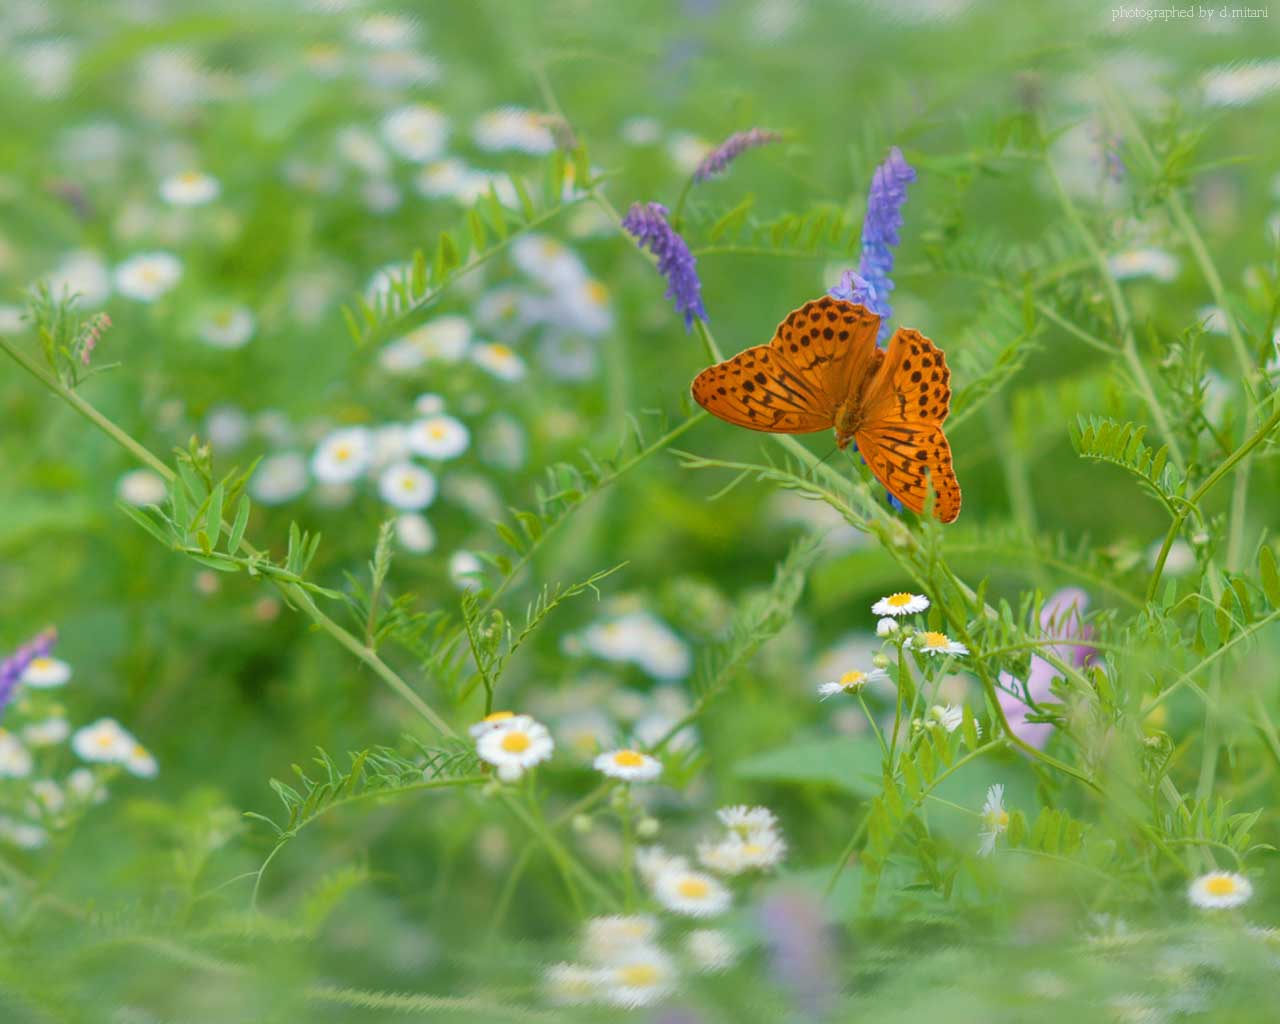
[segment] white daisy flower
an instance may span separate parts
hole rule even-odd
[[[248,438],[250,431],[250,423],[246,413],[233,405],[221,405],[210,410],[205,421],[205,433],[214,448],[220,452],[229,452],[240,448]]]
[[[436,542],[435,532],[428,520],[422,514],[406,513],[396,517],[395,532],[398,542],[408,551],[414,554],[425,554],[434,549]]]
[[[904,592],[898,592],[880,599],[872,605],[872,613],[878,616],[901,616],[923,612],[931,606],[927,597]]]
[[[470,551],[458,550],[451,557],[449,563],[449,575],[451,580],[456,587],[466,590],[473,590],[480,589],[483,584],[483,565],[479,558]]]
[[[0,838],[14,845],[24,849],[37,849],[45,845],[48,840],[48,833],[41,827],[32,823],[18,821],[8,818],[0,818]]]
[[[1000,784],[989,786],[981,817],[983,827],[980,836],[981,840],[978,851],[979,856],[989,856],[993,853],[997,837],[1008,829],[1009,815],[1003,804],[1004,785]]]
[[[584,956],[595,964],[609,964],[625,958],[638,947],[647,947],[657,938],[658,922],[652,915],[613,916],[592,918],[586,922],[582,950]]]
[[[107,791],[105,786],[101,784],[92,770],[84,767],[75,768],[66,778],[66,789],[78,799],[86,802],[101,803],[107,798]]]
[[[499,778],[506,782],[513,782],[521,778],[525,771],[550,758],[554,750],[554,742],[546,727],[527,716],[516,716],[504,726],[484,733],[477,741],[477,753],[480,758],[495,767]]]
[[[1213,106],[1241,106],[1249,104],[1275,91],[1280,89],[1280,59],[1247,61],[1213,69],[1202,75],[1201,83],[1206,103]]]
[[[416,511],[426,507],[434,501],[437,491],[435,476],[429,471],[410,462],[403,462],[388,467],[379,478],[379,492],[384,501],[397,508],[409,511]]]
[[[361,198],[368,210],[375,214],[386,214],[399,208],[404,200],[401,191],[393,182],[386,179],[369,179],[361,184],[360,189]]]
[[[376,13],[363,18],[355,27],[353,35],[356,40],[369,46],[379,48],[390,48],[407,45],[415,41],[418,33],[418,26],[414,21],[402,16],[384,13]]]
[[[464,162],[456,158],[450,157],[427,164],[418,171],[413,180],[415,188],[422,197],[429,199],[459,197],[466,193],[473,179],[474,173]]]
[[[477,121],[473,129],[473,138],[478,148],[491,152],[514,150],[534,155],[545,155],[555,150],[555,139],[550,129],[547,115],[514,107],[502,107],[482,115]]]
[[[688,133],[679,133],[671,137],[668,147],[669,154],[676,168],[682,173],[688,175],[694,172],[712,147],[712,143]]]
[[[382,179],[391,171],[391,162],[386,152],[373,134],[363,127],[350,125],[339,130],[335,137],[335,146],[340,156],[346,161],[373,178]]]
[[[660,876],[667,873],[687,870],[689,866],[687,858],[669,853],[660,845],[636,848],[634,860],[636,871],[648,886],[653,887]]]
[[[462,455],[469,446],[470,436],[466,426],[458,420],[448,415],[438,414],[414,422],[409,428],[408,443],[411,450],[416,454],[429,459],[448,460]]]
[[[963,711],[959,706],[949,705],[932,705],[926,713],[925,724],[929,726],[941,726],[948,733],[953,733],[960,727],[963,721]]]
[[[140,744],[135,741],[124,762],[125,766],[129,772],[136,776],[149,779],[158,776],[158,763],[153,755]]]
[[[77,305],[81,307],[102,305],[111,293],[111,280],[109,267],[97,253],[85,250],[69,252],[46,278],[50,292],[56,297],[78,296]]]
[[[167,202],[173,205],[184,206],[204,205],[217,199],[221,191],[219,181],[208,174],[193,170],[167,177],[160,185],[160,195]]]
[[[660,620],[646,612],[633,612],[589,627],[581,637],[585,649],[607,660],[634,662],[655,678],[669,680],[684,678],[691,668],[692,658],[687,646]]]
[[[785,857],[786,843],[778,833],[770,830],[758,830],[745,838],[733,832],[725,839],[717,843],[700,843],[697,850],[700,863],[719,874],[732,876],[755,870],[769,870],[779,865]]]
[[[372,437],[373,451],[371,462],[372,468],[384,468],[389,465],[407,460],[412,454],[408,439],[408,428],[400,424],[391,423],[374,428]]]
[[[756,833],[775,831],[778,824],[776,816],[767,808],[760,806],[735,805],[719,809],[716,814],[724,826],[744,839]]]
[[[726,911],[731,903],[731,894],[719,881],[709,874],[693,870],[677,868],[659,873],[653,884],[653,895],[662,906],[675,913],[692,917],[716,916]]]
[[[40,689],[59,687],[68,682],[72,675],[72,667],[67,663],[59,659],[47,656],[32,658],[19,680],[22,684]]]
[[[549,1001],[554,1004],[563,1006],[582,1005],[596,1001],[601,996],[603,973],[599,968],[567,963],[559,963],[548,967],[543,978],[544,990]]]
[[[695,969],[705,973],[716,973],[729,969],[738,960],[738,949],[732,940],[725,932],[714,929],[694,929],[686,936],[684,949]]]
[[[558,295],[551,312],[552,319],[564,330],[582,334],[594,338],[607,334],[613,327],[614,321],[610,292],[605,285],[594,279],[586,279]]]
[[[516,721],[518,717],[515,712],[508,710],[500,710],[491,713],[469,728],[470,735],[477,740],[491,731],[505,728]]]
[[[27,724],[22,731],[22,737],[29,746],[38,747],[50,746],[64,741],[70,733],[70,725],[64,717],[55,716]]]
[[[1205,909],[1216,909],[1239,907],[1251,898],[1253,890],[1250,881],[1241,874],[1222,871],[1214,871],[1201,875],[1192,881],[1188,889],[1188,898],[1194,906]]]
[[[626,959],[606,969],[602,975],[603,996],[606,1001],[619,1007],[634,1008],[652,1005],[669,995],[674,988],[676,974],[670,958],[656,948],[643,947],[633,951]]]
[[[522,236],[512,243],[511,250],[512,260],[521,271],[554,292],[560,292],[581,286],[588,280],[585,267],[580,259],[569,247],[549,236],[534,233]]]
[[[62,811],[66,803],[66,797],[60,786],[52,780],[48,779],[33,780],[29,787],[33,799],[28,806],[27,811],[34,816],[48,815],[56,815]]]
[[[1114,278],[1121,280],[1148,277],[1167,283],[1176,279],[1180,270],[1180,263],[1177,257],[1165,250],[1157,248],[1145,247],[1128,250],[1112,256],[1108,259],[1108,266]]]
[[[117,291],[126,297],[144,302],[154,302],[173,289],[178,283],[182,275],[182,264],[175,256],[166,252],[150,252],[136,255],[117,266],[114,272],[114,284]]]
[[[933,631],[923,631],[914,636],[914,645],[917,650],[928,654],[954,656],[969,655],[969,650],[962,644],[952,640],[944,633]]]
[[[72,749],[83,760],[92,762],[123,763],[131,757],[137,744],[133,737],[112,718],[103,718],[76,731],[71,738]]]
[[[884,638],[891,636],[899,630],[899,626],[895,619],[890,617],[878,619],[876,627],[876,636]]]
[[[398,374],[409,373],[432,361],[458,363],[466,354],[472,335],[470,323],[461,316],[450,315],[440,317],[418,327],[385,346],[379,356],[380,365],[389,372]]]
[[[623,141],[632,146],[647,146],[655,144],[661,139],[662,129],[660,122],[651,117],[641,116],[637,116],[626,119],[622,124],[620,133]]]
[[[662,766],[660,761],[639,751],[624,748],[600,753],[593,762],[594,768],[607,776],[630,782],[647,782],[657,778],[661,774]]]
[[[479,343],[472,349],[471,356],[474,363],[499,379],[512,382],[522,379],[526,371],[525,363],[509,346],[499,343]]]
[[[244,306],[225,306],[214,310],[201,320],[198,327],[199,337],[207,344],[213,347],[224,349],[238,349],[247,344],[253,337],[255,330],[255,321],[252,312]]]
[[[423,393],[416,398],[414,404],[415,412],[424,417],[429,417],[441,414],[445,411],[445,401],[443,397],[434,393]]]
[[[1230,326],[1228,315],[1221,307],[1214,305],[1206,305],[1198,308],[1196,312],[1197,319],[1201,321],[1206,333],[1221,335],[1225,336],[1229,334]]]
[[[311,462],[311,470],[318,481],[328,484],[340,484],[353,482],[366,472],[372,460],[373,452],[372,439],[368,430],[360,427],[336,430],[323,439],[314,453]]]
[[[883,670],[876,667],[869,671],[851,670],[842,674],[838,680],[821,684],[818,688],[818,692],[823,700],[840,693],[855,694],[859,692],[869,684],[886,681],[889,675]]]
[[[24,778],[31,774],[33,766],[33,760],[30,754],[16,736],[6,730],[0,729],[0,777],[17,778]]]
[[[309,484],[307,462],[300,453],[286,452],[268,456],[259,463],[249,484],[249,492],[254,500],[264,505],[273,506],[286,503],[301,495]]]
[[[394,49],[375,52],[368,57],[364,70],[368,82],[377,88],[392,90],[400,90],[415,86],[430,85],[440,80],[442,71],[438,62],[420,53],[405,49]]]
[[[164,503],[168,493],[167,484],[159,475],[150,470],[136,469],[126,473],[117,481],[116,494],[118,499],[130,505],[142,507]]]
[[[423,163],[436,159],[443,151],[448,135],[448,120],[436,107],[425,104],[415,104],[398,108],[384,118],[381,125],[383,137],[391,149],[404,159],[418,163]]]

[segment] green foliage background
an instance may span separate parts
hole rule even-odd
[[[654,688],[641,670],[572,657],[563,642],[602,614],[595,597],[630,596],[668,621],[693,650],[700,745],[672,757],[654,813],[668,847],[689,850],[724,803],[765,803],[781,817],[791,850],[781,874],[745,889],[728,924],[745,953],[731,973],[689,982],[673,1000],[701,1019],[927,1019],[1267,1019],[1258,999],[1275,988],[1275,942],[1245,929],[1275,925],[1278,768],[1275,383],[1277,299],[1277,96],[1227,108],[1205,102],[1206,71],[1275,55],[1271,18],[1208,32],[1196,22],[1117,21],[1097,3],[486,2],[379,5],[416,20],[419,47],[442,66],[438,84],[370,86],[354,29],[374,7],[317,4],[191,5],[20,2],[3,14],[0,154],[0,302],[15,303],[71,249],[96,249],[113,265],[142,249],[172,249],[185,263],[179,288],[152,305],[115,297],[94,364],[119,363],[73,392],[187,479],[187,503],[140,528],[115,502],[134,454],[6,357],[0,364],[0,645],[7,652],[51,622],[76,676],[64,696],[76,722],[118,716],[158,757],[156,781],[114,780],[112,798],[42,850],[0,849],[1,1015],[12,1021],[383,1020],[409,1013],[452,1019],[562,1018],[539,993],[542,966],[570,957],[584,915],[622,910],[614,819],[588,763],[562,748],[529,793],[492,795],[465,739],[444,738],[385,677],[406,684],[460,734],[486,709],[471,661],[495,670],[496,707],[566,706]],[[892,144],[916,166],[895,278],[894,321],[919,328],[948,352],[956,395],[950,434],[966,506],[954,528],[891,512],[859,466],[820,434],[787,447],[705,418],[666,441],[692,413],[687,387],[708,353],[662,299],[663,282],[600,208],[656,200],[674,208],[686,180],[668,145],[682,131],[712,142],[756,124],[786,136],[691,191],[683,212],[716,342],[725,354],[766,341],[775,323],[855,263],[869,176]],[[238,513],[237,473],[270,449],[259,437],[235,456],[192,446],[210,409],[226,403],[334,425],[408,420],[423,390],[480,418],[509,413],[528,439],[518,467],[466,459],[498,496],[493,511],[446,499],[428,511],[439,540],[431,555],[374,553],[387,509],[372,493],[336,508],[309,499],[251,510],[243,537],[276,565],[225,541]],[[612,297],[613,319],[588,382],[557,381],[537,364],[514,386],[464,364],[397,379],[379,370],[378,348],[414,321],[473,311],[480,293],[517,277],[501,239],[530,222],[571,245]],[[872,651],[870,602],[898,588],[930,594],[936,626],[970,643],[963,729],[886,763],[870,732],[848,733],[814,696],[821,654],[856,633]],[[368,211],[349,167],[331,189],[307,190],[284,167],[335,168],[334,132],[421,99],[452,120],[451,153],[521,180],[532,209],[490,210],[479,241],[463,206],[418,197],[405,162],[393,164],[403,203],[385,216]],[[1100,661],[1059,685],[1071,721],[1039,760],[1005,742],[990,687],[1000,670],[1025,677],[1043,596],[1067,584],[1090,592]],[[222,184],[222,198],[169,229],[158,215],[136,240],[121,237],[129,209],[159,210],[157,156],[177,142]],[[479,114],[508,103],[561,114],[569,147],[553,157],[477,153],[468,130]],[[807,982],[778,975],[761,902],[799,889],[828,919]],[[140,62],[166,49],[192,54],[212,71],[219,95],[163,116],[138,89]],[[1243,910],[1208,914],[1187,906],[1187,880],[1214,865],[1249,874],[1257,895]],[[257,337],[230,353],[200,343],[198,318],[219,298],[254,310]],[[103,119],[120,125],[126,143],[115,168],[67,158],[67,131]],[[75,56],[67,88],[42,97],[23,68],[32,46],[64,39]],[[371,275],[424,253],[408,304],[360,312]],[[977,859],[975,814],[997,781],[1016,815],[996,858]],[[1177,255],[1176,279],[1116,281],[1107,259],[1142,246]],[[466,596],[449,580],[449,555],[463,548],[492,554],[485,591]],[[826,510],[826,526],[781,520],[780,489]],[[1153,584],[1153,562],[1171,524],[1185,563]],[[334,641],[340,627],[361,646],[374,621],[384,672]],[[818,546],[813,536],[842,521],[864,530],[862,544]],[[294,292],[303,278],[322,281],[318,315],[299,316]],[[0,338],[48,376],[31,328]],[[658,143],[627,145],[624,122],[656,118]],[[562,169],[575,161],[592,194],[559,195]],[[328,77],[307,58],[334,45],[346,70]],[[321,539],[308,566],[289,537],[292,525]],[[1209,304],[1226,309],[1231,336],[1201,329]],[[212,559],[222,570],[214,594],[196,588]],[[581,864],[576,907],[561,855]],[[1122,181],[1107,178],[1107,148],[1124,164]],[[206,553],[191,521],[220,532]],[[22,780],[0,780],[18,807]]]

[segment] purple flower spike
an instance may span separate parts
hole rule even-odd
[[[861,239],[861,255],[858,271],[845,271],[839,284],[829,292],[834,298],[861,303],[881,317],[879,340],[883,341],[889,334],[888,318],[893,310],[888,299],[894,287],[891,275],[894,263],[893,247],[900,243],[899,231],[903,223],[901,208],[906,199],[907,185],[917,179],[916,171],[907,163],[898,147],[893,147],[885,161],[876,169],[871,182]]]
[[[701,286],[696,269],[696,261],[682,237],[667,222],[667,210],[661,203],[633,204],[622,222],[623,228],[634,237],[640,246],[649,250],[657,259],[657,269],[667,281],[669,286],[665,297],[672,300],[677,312],[684,315],[687,330],[691,330],[695,318],[706,320],[707,316],[700,293]]]
[[[11,656],[0,663],[0,715],[8,704],[19,681],[29,665],[34,659],[48,655],[56,641],[57,635],[56,630],[50,627],[37,635],[26,644],[18,648]]]
[[[694,172],[693,181],[700,183],[726,170],[729,164],[744,151],[781,140],[780,134],[753,127],[750,131],[733,133],[720,145],[707,154]]]
[[[1086,642],[1093,630],[1083,623],[1083,614],[1089,603],[1088,595],[1079,588],[1067,588],[1057,592],[1047,600],[1041,611],[1040,625],[1047,637],[1064,642],[1047,647],[1046,651],[1058,660],[1076,667],[1085,666],[1093,657],[1096,651]],[[1026,721],[1033,709],[1025,700],[1002,689],[998,693],[999,703],[1015,735],[1037,748],[1043,748],[1054,728],[1051,723]],[[1042,657],[1033,655],[1026,683],[1026,694],[1035,705],[1052,700],[1051,682],[1060,675],[1060,671]],[[1008,673],[1000,673],[1000,683],[1004,688],[1018,690],[1017,681]]]

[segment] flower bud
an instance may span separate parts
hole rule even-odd
[[[642,839],[651,839],[657,836],[660,830],[660,823],[656,818],[649,816],[645,816],[637,823],[636,830],[637,836]]]
[[[882,638],[887,637],[898,631],[899,627],[898,623],[892,618],[886,617],[879,620],[876,626],[876,635]]]
[[[892,664],[892,660],[888,655],[881,653],[877,653],[872,658],[872,664],[877,668],[882,669],[886,669]]]

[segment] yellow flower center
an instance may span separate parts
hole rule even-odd
[[[351,447],[345,444],[341,444],[336,446],[333,452],[333,456],[337,462],[344,462],[349,460],[353,454]]]
[[[527,733],[513,729],[505,734],[501,742],[502,749],[507,752],[516,754],[525,752],[531,745],[531,740]]]
[[[629,987],[640,988],[650,987],[658,983],[660,979],[660,973],[657,968],[650,964],[634,964],[619,969],[619,979],[622,984]]]
[[[644,756],[636,751],[627,749],[619,751],[614,755],[614,763],[620,767],[641,767],[644,763]]]
[[[946,647],[950,642],[949,638],[945,633],[930,631],[926,631],[921,634],[923,646],[931,648],[937,648]]]
[[[589,299],[596,305],[604,305],[609,297],[609,293],[606,287],[598,281],[592,280],[586,286],[586,292]]]
[[[1237,889],[1237,882],[1232,878],[1225,875],[1216,875],[1207,879],[1205,883],[1205,890],[1210,894],[1216,896],[1226,896],[1235,893]]]
[[[897,607],[904,607],[912,601],[913,595],[909,593],[904,593],[900,592],[892,595],[887,598],[887,602],[890,606]]]
[[[513,357],[513,351],[507,346],[503,344],[493,344],[491,347],[491,353],[494,358],[501,360],[507,360]]]
[[[107,749],[113,745],[114,737],[109,733],[104,731],[99,733],[95,740],[96,745],[100,748]]]
[[[29,667],[38,671],[43,671],[52,667],[52,659],[45,657],[36,657],[29,663]]]
[[[159,271],[156,267],[148,265],[143,267],[140,272],[140,276],[142,280],[148,283],[157,283],[161,279],[161,275]]]
[[[862,671],[852,670],[845,673],[840,677],[839,682],[842,687],[856,686],[862,683],[866,678],[866,673]]]
[[[414,491],[417,485],[415,478],[409,475],[405,475],[402,479],[400,485],[402,490],[406,492],[410,492]]]
[[[489,723],[506,720],[514,717],[514,712],[507,710],[501,710],[492,713],[484,717],[481,721]]]
[[[541,245],[541,253],[544,258],[550,259],[559,256],[563,250],[561,246],[556,242],[549,239],[544,239]]]
[[[682,896],[691,899],[705,899],[710,892],[710,888],[707,882],[698,878],[684,878],[677,886],[678,893]]]
[[[756,843],[747,843],[743,845],[741,852],[748,856],[758,856],[764,853],[764,847]]]
[[[428,428],[428,433],[431,438],[435,440],[443,440],[447,435],[447,429],[442,425],[438,424],[434,424]]]
[[[202,179],[201,173],[193,171],[189,171],[179,175],[179,181],[189,185],[199,183]]]

